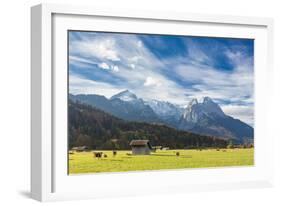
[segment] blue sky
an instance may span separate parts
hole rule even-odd
[[[220,104],[224,112],[253,126],[253,114],[254,50],[254,41],[247,39],[214,38],[202,37],[134,34],[109,33],[97,32],[85,32],[71,31],[69,34],[69,87],[70,93],[77,94],[100,94],[109,97],[123,90],[128,89],[143,99],[155,99],[169,102],[181,105],[187,105],[192,98],[202,99],[205,96],[209,96],[216,102]]]

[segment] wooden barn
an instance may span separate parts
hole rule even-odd
[[[150,155],[151,151],[153,151],[153,149],[149,142],[149,140],[133,140],[130,143],[131,148],[132,146],[132,154],[135,155]]]
[[[86,146],[80,146],[78,147],[74,147],[70,150],[73,150],[77,152],[89,151],[88,150],[90,149]]]

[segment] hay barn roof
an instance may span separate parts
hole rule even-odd
[[[144,146],[148,145],[149,141],[150,140],[133,140],[130,142],[130,146]]]

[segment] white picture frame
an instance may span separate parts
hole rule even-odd
[[[164,13],[144,11],[139,11],[64,5],[48,4],[41,4],[31,8],[31,68],[32,78],[31,92],[32,96],[31,103],[31,194],[32,198],[41,201],[48,201],[119,196],[158,193],[169,193],[233,189],[272,186],[273,182],[273,135],[268,124],[267,110],[271,105],[271,97],[268,91],[272,86],[271,81],[273,74],[273,19],[266,18],[192,14],[184,13]],[[183,29],[186,24],[194,27],[192,35],[228,37],[248,37],[257,39],[258,45],[255,49],[255,139],[255,166],[248,168],[226,168],[204,169],[158,171],[100,174],[73,176],[69,178],[65,170],[67,166],[66,151],[66,138],[55,138],[61,135],[65,136],[65,98],[62,98],[67,88],[65,72],[64,68],[66,60],[65,31],[71,29],[91,30],[99,27],[99,30],[144,32],[151,33],[169,33],[174,34],[187,32]],[[143,182],[154,180],[154,185],[148,188]],[[130,182],[137,181],[138,187],[134,187]],[[152,24],[160,25],[156,31]],[[116,25],[113,21],[119,21],[120,25]],[[169,31],[167,25],[174,28]],[[264,150],[259,149],[262,143]],[[268,90],[264,89],[266,84]]]

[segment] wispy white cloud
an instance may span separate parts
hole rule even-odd
[[[116,65],[115,65],[111,67],[113,71],[118,72],[119,71],[119,67]]]
[[[223,106],[222,107],[223,111],[227,114],[231,116],[247,123],[252,126],[254,126],[254,111],[252,106],[236,105],[225,105]]]
[[[179,65],[181,66],[176,67],[175,71],[183,81],[190,81],[194,84],[192,87],[197,89],[192,95],[195,97],[209,96],[215,99],[220,99],[232,101],[246,101],[252,98],[253,92],[253,74],[249,72],[242,72],[235,70],[231,72],[220,72],[214,68],[203,66],[183,65]],[[247,96],[247,98],[244,97]]]
[[[101,63],[97,65],[99,66],[99,67],[106,70],[109,70],[110,68],[108,64],[104,62]]]
[[[70,61],[74,66],[92,69],[91,65],[95,65],[102,70],[107,72],[114,78],[118,78],[123,80],[118,85],[109,81],[105,82],[98,79],[94,80],[86,76],[75,74],[72,70],[70,85],[70,92],[77,93],[93,93],[103,95],[109,97],[124,89],[130,89],[139,96],[146,99],[157,99],[167,101],[178,104],[187,104],[193,98],[201,98],[204,96],[209,96],[221,103],[226,113],[235,117],[244,120],[251,125],[253,121],[253,72],[252,57],[248,57],[243,51],[238,51],[224,50],[226,56],[234,66],[234,69],[230,71],[223,71],[213,65],[212,59],[208,54],[206,50],[203,50],[190,40],[186,42],[188,55],[184,57],[177,57],[162,59],[157,58],[137,35],[115,34],[107,34],[103,33],[102,35],[81,35],[78,39],[73,39],[70,43]],[[228,100],[225,104],[223,100]]]
[[[87,57],[91,57],[103,58],[109,60],[116,61],[120,61],[119,55],[116,51],[116,43],[114,39],[110,38],[96,38],[88,39],[84,38],[83,41],[73,41],[70,46],[71,51],[76,51],[83,55]]]
[[[155,86],[158,87],[162,85],[162,83],[160,81],[149,76],[150,77],[147,77],[144,83],[144,86],[149,86],[147,87],[151,86]]]
[[[124,90],[125,88],[120,87],[120,88],[117,87],[110,84],[96,81],[88,79],[79,75],[70,73],[69,78],[69,90],[71,94],[96,94],[105,96],[108,98],[110,98],[114,92],[114,94],[115,94]]]

